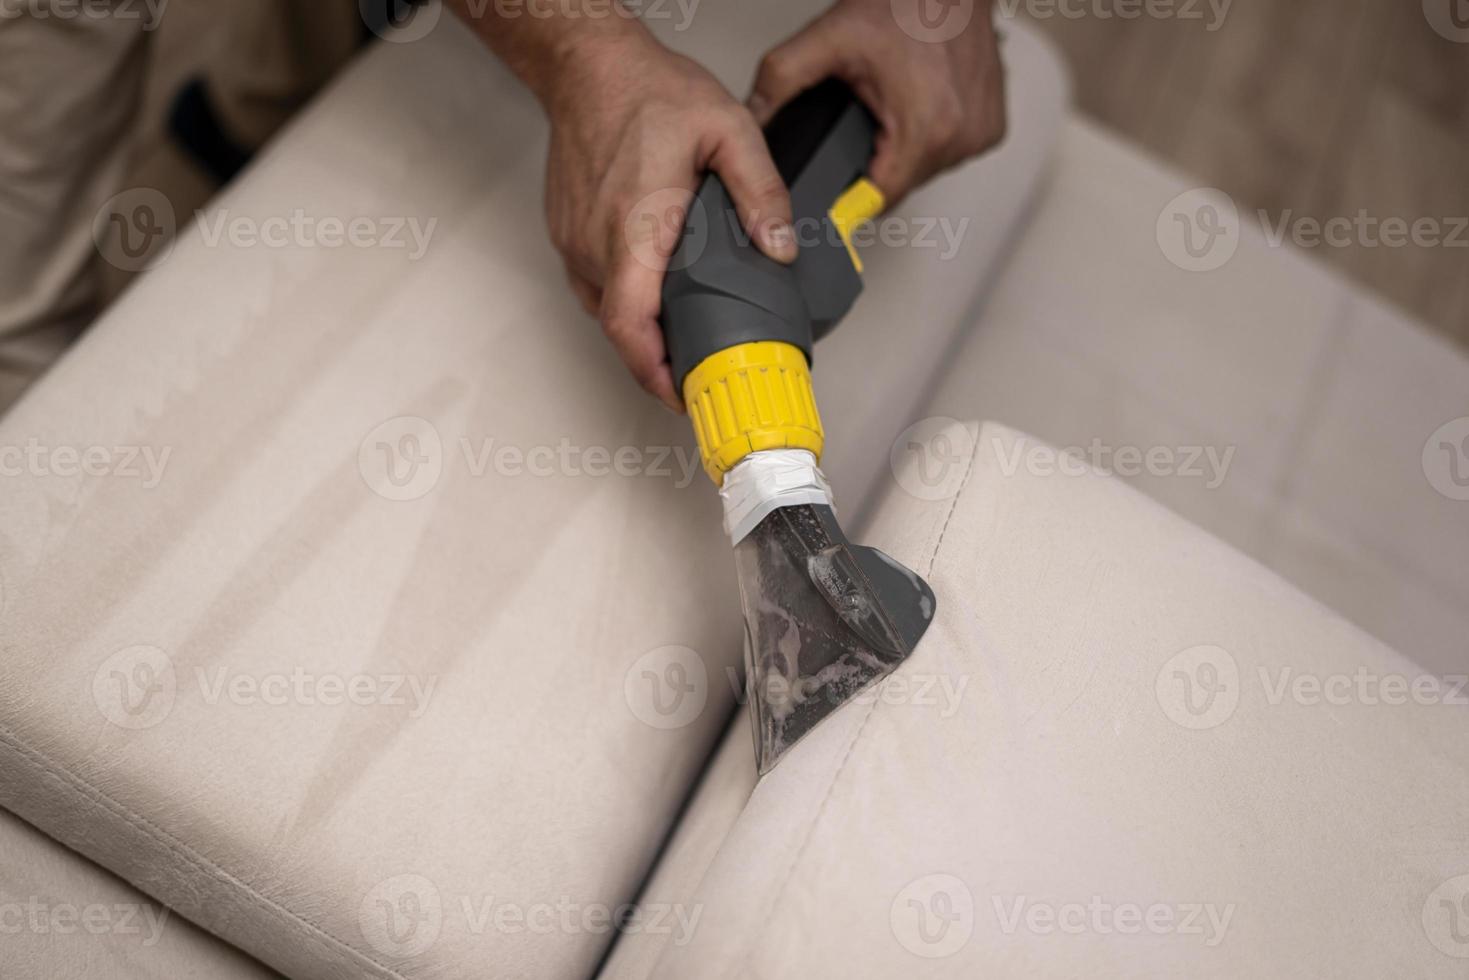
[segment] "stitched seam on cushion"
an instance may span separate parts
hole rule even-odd
[[[801,843],[781,879],[758,934],[763,935],[767,932],[796,868],[809,846],[816,829],[822,820],[835,788],[845,770],[856,746],[861,739],[881,700],[877,698],[868,708],[867,713],[848,744]],[[931,577],[938,553],[957,508],[957,503],[966,490],[979,454],[979,448],[976,444],[960,486],[952,499],[948,510],[932,545],[928,550],[927,576]],[[745,969],[742,976],[754,976],[751,968],[754,952],[750,948],[743,958]]]
[[[109,811],[209,877],[232,886],[267,910],[281,914],[303,926],[310,934],[345,953],[352,958],[372,965],[394,980],[409,980],[404,975],[342,941],[279,903],[262,895],[238,878],[208,860],[140,814],[136,813],[26,744],[8,728],[0,725],[0,740],[10,745],[45,774],[69,784],[95,806]]]

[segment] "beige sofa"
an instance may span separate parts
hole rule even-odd
[[[915,194],[902,213],[965,228],[957,249],[871,248],[867,293],[850,321],[818,350],[816,372],[831,440],[826,467],[852,529],[931,575],[944,612],[898,683],[847,709],[757,788],[736,707],[739,624],[716,498],[692,468],[687,426],[642,397],[563,288],[538,210],[544,124],[507,75],[446,17],[424,37],[381,44],[353,66],[0,424],[0,445],[38,445],[47,464],[8,479],[0,505],[0,804],[74,853],[7,818],[0,870],[11,905],[37,893],[171,911],[160,938],[23,929],[19,976],[138,975],[343,977],[933,975],[1262,975],[1458,975],[1469,952],[1466,713],[1436,676],[1464,671],[1466,504],[1438,491],[1423,461],[1433,431],[1463,412],[1467,361],[1305,259],[1248,234],[1223,270],[1192,274],[1168,262],[1156,219],[1188,184],[1067,114],[1064,71],[1036,36],[1008,25],[1012,133],[1001,151]],[[433,225],[427,249],[244,246],[206,233],[218,219],[259,223],[293,211]],[[758,51],[802,21],[808,6],[712,4],[671,40],[741,87]],[[1061,445],[1138,448],[1181,451],[1131,490],[1005,428],[948,421],[993,417]],[[1310,704],[1293,681],[1361,673],[1440,692],[1396,706],[1359,695]],[[104,447],[114,465],[96,474],[62,466],[57,447]],[[1229,462],[1195,479],[1178,457],[1194,447]]]

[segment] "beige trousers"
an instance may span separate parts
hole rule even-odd
[[[168,187],[133,188],[132,168],[146,148],[138,145],[146,85],[168,84],[169,61],[196,65],[201,44],[211,51],[206,72],[213,101],[226,131],[247,147],[261,144],[351,55],[361,32],[356,0],[0,0],[0,412],[101,312],[108,263],[132,273],[139,243],[173,228],[150,210],[124,210],[168,195]]]

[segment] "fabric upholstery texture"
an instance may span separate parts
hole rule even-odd
[[[950,429],[951,443],[975,448],[953,459],[939,494],[912,458],[878,512],[869,539],[929,577],[941,609],[927,639],[886,688],[833,717],[760,782],[688,901],[705,925],[689,943],[666,946],[651,976],[663,978],[829,976],[885,978],[971,976],[1458,977],[1468,954],[1464,901],[1469,889],[1469,711],[1435,677],[1124,483],[1072,465],[1061,469],[1051,448],[999,426]]]
[[[1062,447],[1100,448],[1099,461],[1182,515],[1258,559],[1376,636],[1428,667],[1451,673],[1469,672],[1469,504],[1442,449],[1429,444],[1437,431],[1459,419],[1457,442],[1469,434],[1469,357],[1298,249],[1272,245],[1254,215],[1242,205],[1238,247],[1226,263],[1203,272],[1178,267],[1160,245],[1159,218],[1197,182],[1148,160],[1134,148],[1077,117],[1064,128],[1047,194],[927,404],[910,417],[982,418],[1001,421]],[[1118,456],[1163,451],[1161,467]]]
[[[447,15],[426,39],[380,45],[336,83],[2,421],[0,443],[33,453],[0,500],[0,804],[285,974],[317,977],[589,974],[612,939],[604,912],[630,900],[729,716],[740,629],[717,499],[698,472],[688,425],[645,398],[565,290],[537,200],[545,132],[534,103]],[[841,499],[862,500],[903,412],[959,331],[1036,185],[1065,100],[1058,63],[1033,37],[1011,34],[1013,90],[1026,101],[1005,149],[911,199],[904,212],[970,219],[956,256],[905,248],[873,269],[868,302],[818,354],[817,381],[832,437],[828,469]],[[759,52],[811,14],[810,4],[773,5],[758,19],[743,4],[710,5],[676,43],[748,75]],[[370,220],[382,247],[249,244],[239,233],[294,216]],[[694,664],[716,682],[671,721],[652,681]],[[907,289],[933,300],[919,320],[893,297]],[[840,379],[843,366],[862,362],[861,386]]]
[[[1453,570],[1466,550],[1452,545],[1467,532],[1457,503],[1435,494],[1420,466],[1419,451],[1428,433],[1452,415],[1469,379],[1465,357],[1306,256],[1274,249],[1247,224],[1235,258],[1202,278],[1170,263],[1159,247],[1152,217],[1192,184],[1076,116],[1064,125],[1045,194],[977,317],[893,453],[900,462],[921,452],[940,463],[944,429],[954,418],[1000,418],[1059,445],[1214,450],[1229,462],[1217,484],[1205,458],[1195,472],[1119,473],[1120,477],[1262,563],[1424,665],[1461,675],[1466,604],[1453,596],[1469,579]],[[738,816],[756,783],[751,773],[724,760],[748,750],[748,730],[732,731],[689,808],[649,890],[657,901],[690,903],[723,838]],[[649,975],[669,936],[623,938],[607,972],[618,980]],[[937,466],[929,476],[939,490],[946,470]],[[894,485],[892,471],[883,474],[882,490]]]
[[[277,975],[228,946],[10,814],[0,810],[0,975],[13,980],[172,980],[177,977],[204,980],[268,980]]]

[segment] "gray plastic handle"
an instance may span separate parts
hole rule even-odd
[[[830,79],[796,97],[778,113],[765,130],[773,159],[790,189],[800,256],[791,266],[782,265],[761,253],[743,228],[724,184],[714,175],[707,176],[695,196],[663,285],[661,322],[676,384],[681,388],[686,375],[707,357],[738,344],[759,341],[785,341],[803,350],[810,362],[813,343],[832,329],[850,309],[860,293],[863,283],[828,213],[834,201],[864,173],[872,157],[877,126],[871,114],[844,83]]]

